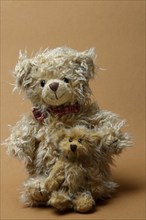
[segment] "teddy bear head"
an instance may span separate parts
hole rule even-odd
[[[72,161],[80,161],[84,160],[89,157],[96,154],[96,148],[99,143],[100,138],[94,130],[89,129],[84,126],[76,126],[74,127],[69,129],[65,129],[64,132],[64,136],[62,140],[60,141],[59,146],[60,151],[62,156],[67,159]]]
[[[94,61],[95,54],[93,49],[91,49],[81,52],[68,48],[64,47],[60,47],[52,50],[47,49],[43,51],[39,52],[32,57],[28,58],[26,51],[23,55],[20,51],[18,62],[13,73],[16,79],[16,87],[26,92],[27,96],[32,102],[34,106],[40,106],[44,107],[51,106],[57,106],[69,104],[73,104],[77,103],[82,104],[89,102],[91,93],[88,82],[90,78],[94,76],[95,72],[94,64],[93,59]]]

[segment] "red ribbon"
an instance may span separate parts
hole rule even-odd
[[[32,112],[36,120],[39,120],[37,121],[41,122],[46,118],[47,118],[48,113],[51,113],[58,116],[61,116],[72,113],[78,113],[80,109],[80,106],[78,104],[74,104],[74,105],[65,106],[61,106],[49,107],[45,110],[43,111],[40,109],[36,107],[33,107]]]

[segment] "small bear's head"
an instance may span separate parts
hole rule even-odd
[[[67,158],[69,160],[83,160],[87,158],[96,153],[97,153],[96,150],[97,146],[99,143],[100,138],[98,134],[94,131],[85,127],[86,126],[76,126],[70,129],[65,129],[64,132],[64,136],[62,140],[61,140],[59,144],[59,148],[63,157]]]
[[[31,101],[34,105],[47,107],[48,106],[57,106],[65,104],[72,104],[76,103],[83,104],[89,102],[91,93],[88,82],[89,82],[89,79],[93,77],[95,73],[94,69],[94,62],[93,62],[95,55],[94,50],[90,49],[86,51],[80,52],[69,48],[63,47],[52,49],[52,50],[47,49],[41,52],[37,53],[34,57],[28,58],[26,51],[23,55],[20,51],[20,53],[18,62],[13,73],[16,79],[16,87],[26,92],[27,96]]]

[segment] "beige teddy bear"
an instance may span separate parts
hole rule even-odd
[[[90,211],[94,208],[95,204],[96,195],[98,194],[98,199],[101,195],[103,198],[105,187],[104,189],[103,183],[104,179],[100,172],[98,164],[100,161],[101,153],[99,149],[100,147],[100,141],[103,137],[101,132],[93,131],[95,130],[88,129],[84,126],[77,126],[70,129],[66,129],[63,131],[62,139],[59,144],[60,155],[58,159],[52,169],[48,177],[45,181],[45,186],[49,194],[51,194],[49,199],[48,204],[53,206],[61,211],[72,208],[76,211],[81,212],[86,212]]]
[[[32,114],[24,116],[15,126],[11,128],[11,135],[6,141],[8,153],[24,161],[28,173],[28,177],[23,186],[21,199],[25,205],[32,206],[46,205],[49,199],[49,194],[45,187],[45,180],[56,166],[56,162],[60,156],[60,151],[57,144],[61,141],[59,133],[63,128],[71,128],[77,125],[83,126],[95,131],[103,133],[100,142],[100,146],[97,146],[98,151],[97,155],[94,159],[96,164],[97,169],[101,173],[96,176],[97,180],[100,174],[102,180],[101,184],[103,188],[100,193],[93,190],[94,198],[98,199],[99,197],[111,195],[115,188],[116,184],[111,181],[110,167],[109,166],[112,162],[112,156],[119,153],[130,144],[129,137],[126,133],[121,133],[121,127],[125,124],[116,115],[110,112],[102,110],[91,100],[91,91],[89,85],[89,80],[95,76],[95,66],[95,51],[91,49],[81,52],[64,47],[54,49],[48,49],[39,52],[28,59],[26,52],[24,54],[20,53],[18,62],[13,73],[16,79],[16,87],[25,92],[28,98],[32,103]],[[71,179],[72,183],[77,180]]]
[[[108,189],[111,185],[116,187],[116,184],[111,181],[108,182],[108,186],[100,169],[100,165],[103,156],[105,152],[104,148],[101,149],[101,140],[106,137],[107,133],[106,130],[103,132],[92,129],[89,129],[84,126],[76,126],[72,128],[60,131],[62,135],[59,143],[58,143],[60,155],[58,159],[52,169],[48,177],[45,181],[45,187],[50,195],[48,205],[51,205],[59,210],[64,211],[64,210],[73,208],[76,212],[88,212],[94,209],[96,199],[103,198],[108,196]],[[109,145],[109,151],[113,151],[112,147],[113,146]],[[104,164],[101,165],[104,166]]]

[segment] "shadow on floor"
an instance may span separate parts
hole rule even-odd
[[[140,180],[139,179],[135,177],[135,179],[119,178],[115,178],[117,183],[119,184],[119,186],[116,193],[118,197],[119,196],[121,195],[119,194],[132,194],[139,191],[143,190],[145,188],[145,184],[144,181]]]

